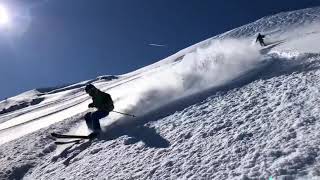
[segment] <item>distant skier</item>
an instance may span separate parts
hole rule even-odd
[[[102,92],[93,85],[92,84],[88,84],[85,88],[86,93],[88,93],[92,98],[93,102],[88,105],[89,108],[97,108],[97,111],[87,113],[85,116],[86,123],[89,129],[94,133],[101,130],[99,119],[100,119],[109,115],[109,111],[110,113],[114,108],[113,101],[110,95],[110,94]]]
[[[256,42],[260,41],[259,42],[261,46],[266,46],[266,45],[263,38],[265,38],[265,35],[262,35],[259,33],[256,39]]]

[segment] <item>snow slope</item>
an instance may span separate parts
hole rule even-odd
[[[290,12],[286,12],[267,17],[196,44],[156,63],[127,74],[116,76],[103,76],[69,86],[34,90],[0,102],[0,179],[267,179],[271,177],[275,179],[320,179],[320,153],[319,91],[320,69],[319,23],[320,7]],[[115,102],[116,110],[137,115],[137,118],[126,117],[113,113],[101,121],[104,130],[100,138],[79,144],[56,146],[49,132],[56,132],[76,134],[84,134],[88,133],[83,121],[83,115],[88,112],[87,105],[92,101],[82,90],[87,83],[92,83],[102,90],[111,94]],[[262,49],[253,42],[258,31],[267,34],[266,42],[272,44]]]

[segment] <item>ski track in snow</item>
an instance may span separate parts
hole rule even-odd
[[[22,102],[30,102],[36,98],[45,98],[33,105],[23,104],[16,106],[17,110],[0,115],[0,179],[244,179],[267,179],[271,177],[278,179],[320,179],[320,153],[319,89],[320,71],[319,22],[320,8],[312,8],[298,11],[283,13],[263,18],[257,21],[230,31],[197,44],[159,62],[136,71],[120,76],[88,81],[44,93],[31,91],[9,99],[0,103],[0,107],[10,107]],[[140,115],[137,119],[122,117],[113,113],[101,123],[105,125],[105,130],[98,139],[73,145],[55,146],[53,138],[49,136],[49,132],[83,132],[83,118],[90,100],[83,92],[82,88],[88,82],[93,82],[100,88],[113,96],[117,110]],[[250,43],[257,32],[269,33],[266,40],[273,42],[281,39],[285,42],[266,47],[259,52],[258,48]]]

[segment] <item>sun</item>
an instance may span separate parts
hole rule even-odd
[[[6,26],[10,24],[10,17],[8,11],[4,6],[0,5],[0,25],[2,26]]]

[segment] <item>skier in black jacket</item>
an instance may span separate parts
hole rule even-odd
[[[85,115],[86,125],[87,123],[88,128],[94,132],[100,131],[101,129],[99,119],[100,119],[109,115],[109,111],[110,113],[114,108],[113,101],[110,95],[110,94],[102,92],[93,85],[91,84],[90,84],[85,87],[86,94],[87,92],[92,98],[93,102],[88,105],[89,108],[97,108],[97,111],[93,112],[90,112]]]
[[[260,41],[259,42],[261,46],[266,46],[266,45],[263,38],[265,38],[265,35],[262,35],[259,33],[256,39],[256,42]]]

